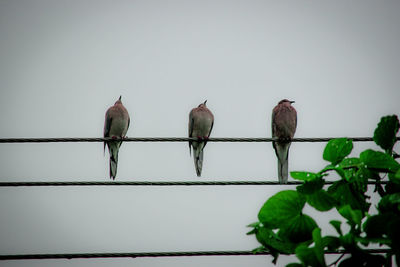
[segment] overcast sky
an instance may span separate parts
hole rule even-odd
[[[298,115],[297,137],[314,137],[371,136],[381,116],[399,113],[400,55],[400,1],[189,1],[108,1],[0,0],[0,137],[102,137],[105,111],[120,97],[132,117],[128,137],[186,137],[189,111],[205,100],[215,119],[212,137],[270,137],[271,110],[283,98],[294,100]],[[0,188],[0,254],[49,253],[132,252],[219,250],[251,250],[259,245],[253,236],[246,236],[246,225],[257,220],[258,211],[268,197],[280,190],[292,187],[254,186],[229,186],[221,187],[98,187]],[[271,143],[209,143],[205,149],[202,178],[197,178],[187,143],[130,143],[123,143],[120,150],[117,181],[277,180],[276,158]],[[108,181],[108,153],[104,156],[102,143],[46,143],[40,144],[0,144],[0,181]],[[2,266],[149,266],[265,266],[272,261],[270,256],[251,256],[247,257],[201,257],[183,258],[9,261],[0,262]],[[289,170],[319,171],[327,163],[322,160],[323,143],[293,143],[290,150]],[[371,143],[355,143],[354,157],[367,148],[377,148]],[[317,221],[325,233],[331,231],[326,216]],[[293,260],[283,255],[278,262],[279,267]],[[318,215],[312,208],[307,208],[309,214]]]

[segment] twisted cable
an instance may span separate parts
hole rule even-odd
[[[0,143],[28,143],[69,142],[102,142],[114,140],[121,140],[125,142],[179,142],[198,141],[198,138],[178,137],[134,137],[130,138],[129,137],[125,138],[82,138],[0,138]],[[278,140],[277,138],[225,138],[208,138],[206,142],[270,142]],[[326,137],[324,138],[293,138],[290,142],[327,142],[338,137]],[[373,141],[373,137],[346,137],[355,142],[366,142]],[[395,139],[400,141],[400,136]]]
[[[8,255],[0,255],[0,260],[22,260],[45,259],[66,259],[89,258],[129,258],[152,257],[180,257],[203,256],[241,256],[264,255],[270,255],[269,252],[238,251],[237,251],[184,251],[180,252],[140,252],[118,253],[82,253],[60,254],[30,254]],[[391,251],[390,249],[365,249],[366,252],[371,253],[387,253]],[[326,254],[347,254],[346,250],[340,250],[338,251],[325,251]]]
[[[290,181],[286,184],[282,184],[277,181],[113,181],[75,181],[67,182],[63,181],[39,182],[0,182],[0,187],[27,187],[34,186],[38,187],[53,186],[238,186],[249,185],[247,186],[256,185],[300,185],[304,183],[300,181]],[[326,185],[334,183],[336,181],[325,181]],[[379,181],[378,184],[387,184],[388,181]],[[368,184],[372,185],[376,185],[376,182],[368,181]]]

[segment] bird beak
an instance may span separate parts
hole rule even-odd
[[[122,96],[120,94],[119,101],[121,101]]]
[[[296,102],[294,101],[289,101],[291,104]]]
[[[204,100],[206,101],[202,104],[206,105],[207,100]]]

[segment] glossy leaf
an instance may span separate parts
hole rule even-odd
[[[389,153],[391,152],[396,141],[396,135],[399,129],[399,121],[397,116],[395,115],[391,115],[393,116],[388,116],[382,117],[380,122],[379,122],[377,127],[375,130],[373,138],[376,144],[377,144],[383,149],[387,152]]]
[[[270,228],[274,229],[285,225],[289,223],[292,219],[301,214],[301,213],[306,201],[304,196],[296,191],[292,190],[285,190],[278,193],[268,199],[263,206],[260,211],[258,215],[259,220],[265,225]]]
[[[319,211],[327,211],[331,209],[337,204],[336,200],[332,197],[324,190],[319,190],[311,194],[306,196],[307,198],[307,203]]]
[[[352,181],[360,165],[360,161],[359,158],[344,158],[338,165],[338,169],[340,169],[342,173],[341,177],[347,180],[348,181]]]
[[[294,243],[298,243],[313,239],[311,234],[313,230],[318,227],[315,221],[309,216],[305,214],[300,214],[295,217],[288,223],[282,226],[278,234],[281,237]]]
[[[400,193],[395,193],[383,196],[378,205],[378,210],[383,213],[384,212],[395,212],[399,210],[400,210]]]
[[[331,220],[330,223],[335,229],[338,233],[340,235],[342,235],[341,227],[341,223],[343,222],[336,220]]]
[[[366,202],[365,197],[362,192],[355,190],[353,186],[345,180],[341,180],[332,184],[328,189],[328,193],[339,203],[337,204],[341,206],[349,204],[352,209],[358,209],[364,211],[368,211],[370,204]]]
[[[321,177],[321,175],[316,173],[300,171],[293,171],[295,172],[290,172],[292,178],[293,178],[297,180],[308,181],[312,181],[316,179]]]
[[[363,225],[363,229],[366,233],[368,238],[380,238],[387,233],[387,224],[395,214],[391,213],[383,213],[385,214],[381,214],[370,216]]]
[[[340,243],[341,243],[343,247],[352,247],[354,245],[355,239],[354,235],[350,232],[351,233],[348,233],[339,237],[340,241]]]
[[[308,248],[306,245],[302,244],[303,245],[299,245],[296,249],[296,255],[300,260],[303,264],[303,266],[321,266],[312,248]]]
[[[321,235],[321,229],[319,228],[315,228],[312,233],[313,238],[314,242],[314,252],[318,261],[321,266],[325,266],[326,265],[324,255],[324,248]]]
[[[376,151],[370,149],[363,151],[360,155],[360,159],[365,166],[366,168],[387,172],[393,172],[393,173],[397,172],[400,168],[400,164],[389,155],[382,152]]]
[[[334,236],[325,236],[322,238],[323,246],[329,248],[327,249],[332,251],[337,249],[341,246],[339,237]]]
[[[275,250],[281,253],[290,254],[294,252],[295,248],[295,244],[294,244],[290,242],[286,242],[276,235],[272,230],[262,227],[260,228],[259,228],[256,234],[256,237],[259,242],[268,249],[271,250]]]
[[[341,161],[339,165],[339,167],[344,168],[358,167],[359,163],[360,163],[360,159],[358,158],[353,157],[351,158],[346,158]]]
[[[362,192],[366,192],[368,188],[368,180],[377,178],[375,172],[367,168],[363,165],[361,165],[357,171],[353,174],[353,178],[351,180],[356,186],[358,190]]]
[[[322,189],[325,183],[325,182],[323,179],[319,178],[318,179],[311,181],[305,182],[301,185],[297,186],[296,189],[299,193],[306,194],[312,194]]]
[[[350,154],[353,148],[353,144],[352,141],[346,138],[339,138],[337,139],[333,139],[329,141],[324,150],[323,155],[323,159],[324,159],[330,162],[334,165],[338,164],[341,161],[348,155]]]
[[[362,217],[363,219],[362,212],[359,210],[354,210],[349,206],[351,205],[346,205],[337,210],[339,211],[338,212],[352,224],[355,224],[360,225],[361,223]]]
[[[398,183],[400,183],[400,168],[395,174],[393,178],[391,179]]]

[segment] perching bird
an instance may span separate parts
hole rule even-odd
[[[121,95],[113,106],[108,109],[105,115],[104,133],[104,137],[110,137],[114,139],[118,138],[122,138],[126,135],[130,122],[130,118],[127,109],[123,105],[121,101]],[[115,179],[117,172],[118,156],[118,152],[121,145],[123,141],[113,141],[104,142],[104,150],[107,143],[110,157],[109,166],[110,164],[110,178]]]
[[[201,175],[203,160],[203,150],[206,145],[208,137],[210,136],[213,127],[214,121],[214,117],[212,113],[206,106],[207,99],[205,102],[201,104],[196,108],[192,109],[189,115],[189,119],[188,136],[191,137],[198,138],[198,141],[189,141],[189,149],[191,154],[191,146],[193,146],[194,162],[196,170],[197,176],[200,177]]]
[[[278,176],[280,184],[287,183],[288,177],[288,156],[289,148],[291,144],[290,140],[293,138],[296,130],[297,122],[297,113],[294,107],[290,105],[296,101],[290,101],[286,99],[282,99],[278,104],[272,111],[272,137],[277,137],[280,141],[273,142],[273,146],[275,150],[276,154],[278,158]]]

